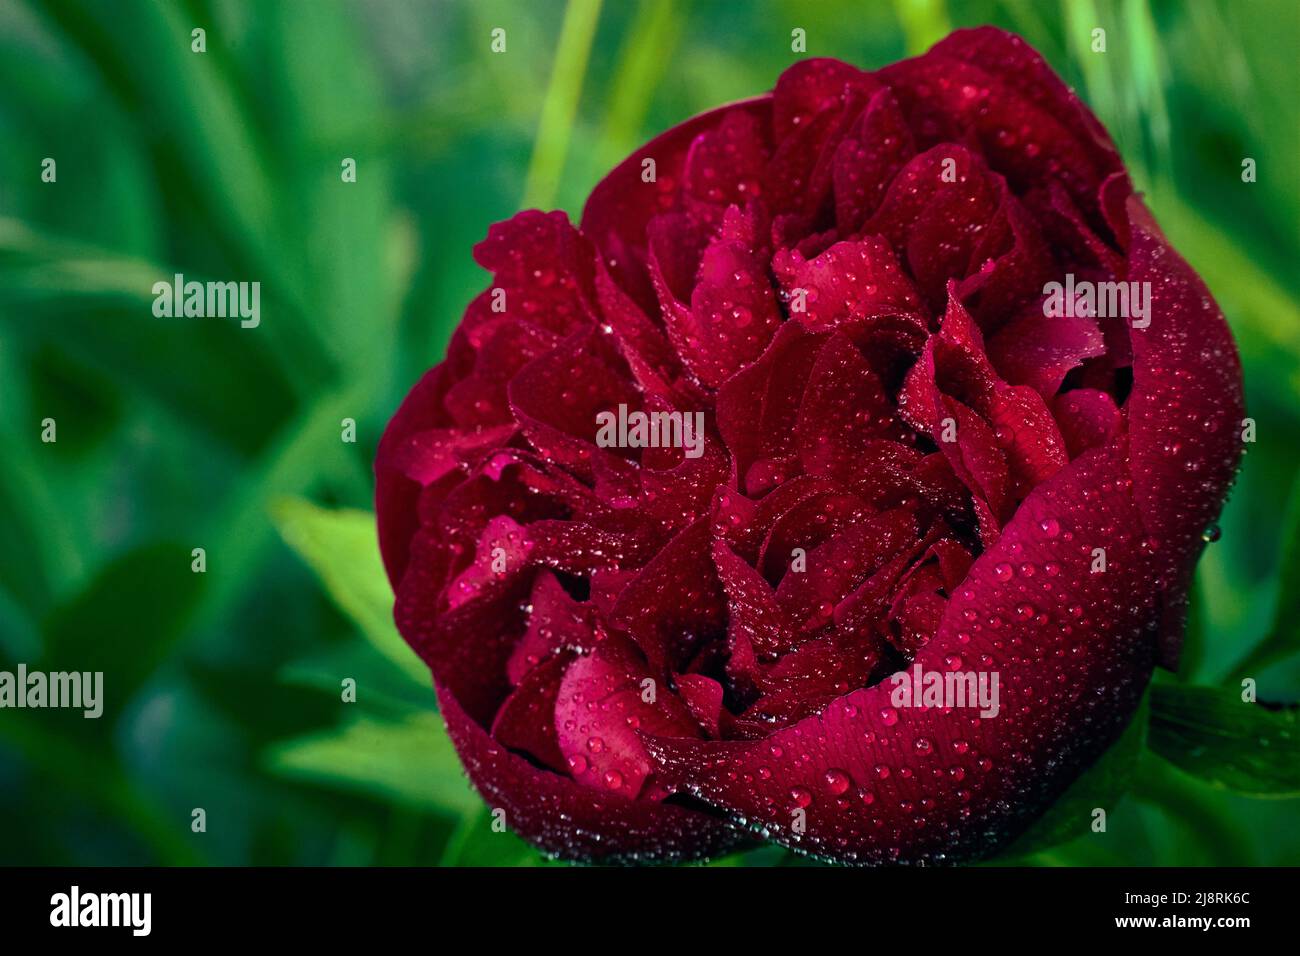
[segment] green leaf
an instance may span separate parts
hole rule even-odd
[[[46,623],[44,670],[104,672],[105,727],[120,714],[127,701],[171,652],[176,641],[182,637],[203,585],[203,575],[191,571],[191,551],[182,545],[160,543],[141,547],[112,561],[72,600],[58,608]],[[125,653],[120,639],[129,634],[129,651]]]
[[[1000,859],[1024,856],[1037,853],[1073,839],[1088,831],[1093,809],[1099,807],[1110,808],[1122,797],[1128,788],[1144,746],[1147,730],[1150,692],[1143,699],[1130,723],[1115,743],[1097,759],[1035,823],[1005,851]]]
[[[351,618],[379,651],[413,679],[426,686],[429,682],[428,670],[398,634],[392,620],[392,593],[379,555],[375,520],[372,513],[353,509],[331,511],[300,499],[282,499],[271,508],[274,521],[283,539],[317,574],[326,590],[341,610]]]
[[[452,744],[437,714],[416,712],[401,720],[390,721],[366,714],[357,715],[343,729],[305,736],[272,747],[266,754],[267,766],[275,773],[344,790],[360,791],[417,809],[459,816],[478,808],[482,802],[469,787]]]
[[[1283,525],[1282,550],[1277,572],[1277,602],[1272,625],[1267,635],[1248,657],[1233,671],[1242,676],[1252,676],[1274,664],[1300,652],[1300,629],[1295,625],[1300,618],[1300,476],[1292,485]]]
[[[493,830],[492,817],[486,806],[480,805],[475,811],[465,817],[452,834],[439,861],[438,866],[478,867],[485,866],[550,866],[561,865],[545,857],[541,853],[508,830]]]
[[[1296,705],[1273,707],[1243,701],[1234,693],[1210,688],[1161,685],[1153,690],[1150,736],[1151,749],[1192,776],[1222,788],[1249,795],[1265,797],[1300,797],[1300,709]]]

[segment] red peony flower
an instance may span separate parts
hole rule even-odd
[[[961,860],[990,854],[1021,832],[1124,729],[1157,663],[1175,663],[1191,570],[1235,472],[1243,411],[1239,360],[1223,317],[1198,277],[1164,241],[1101,125],[1021,39],[988,28],[956,32],[924,55],[870,74],[833,60],[805,60],[783,73],[772,94],[705,114],[668,131],[630,156],[593,191],[577,229],[560,213],[525,212],[493,227],[474,255],[494,280],[469,307],[442,361],[415,386],[389,425],[376,458],[379,533],[402,634],[430,666],[450,733],[473,782],[512,827],[547,851],[569,858],[624,861],[703,858],[756,835],[821,856],[856,862]]]

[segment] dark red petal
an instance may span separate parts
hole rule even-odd
[[[594,297],[594,255],[590,243],[571,225],[564,213],[527,210],[490,227],[487,238],[475,246],[474,257],[481,266],[494,274],[493,288],[478,298],[466,317],[466,327],[473,331],[473,326],[484,319],[506,317],[528,321],[563,336],[591,322]],[[493,310],[491,292],[498,289],[504,292],[503,312]]]
[[[755,565],[766,579],[775,583],[780,581],[791,565],[795,549],[802,549],[806,554],[852,524],[864,520],[876,511],[862,498],[838,485],[822,486],[825,490],[815,494],[809,493],[818,486],[812,484],[816,476],[807,476],[811,481],[799,485],[799,493],[783,493],[786,488],[792,488],[796,482],[789,482],[763,501],[765,506],[770,499],[773,506],[763,508],[761,513],[772,518],[768,532],[761,545]]]
[[[756,212],[742,212],[734,205],[727,210],[718,234],[704,247],[688,298],[682,299],[682,277],[665,268],[662,258],[669,239],[653,242],[651,253],[651,273],[664,313],[669,336],[684,363],[704,385],[714,388],[758,357],[768,345],[782,318],[768,274],[768,257]]]
[[[445,361],[429,370],[412,388],[386,427],[378,447],[375,463],[376,483],[375,498],[380,549],[390,581],[396,588],[406,568],[411,541],[419,526],[417,508],[421,485],[408,477],[402,468],[394,464],[395,450],[400,447],[414,434],[451,424],[442,401],[452,380],[452,368]]]
[[[1049,400],[1056,393],[1068,372],[1082,363],[1084,359],[1105,353],[1105,343],[1095,319],[1080,317],[1047,317],[1036,307],[1002,327],[988,342],[988,355],[1000,375],[1012,384],[1030,386]]]
[[[896,648],[907,656],[912,658],[933,636],[937,630],[947,603],[946,599],[932,591],[924,591],[900,598],[891,616],[900,631],[891,641]]]
[[[599,260],[596,276],[596,293],[598,305],[604,322],[621,343],[624,357],[643,389],[662,392],[666,391],[666,384],[675,378],[680,368],[680,362],[662,329],[649,318],[633,298],[617,285],[604,261]]]
[[[783,475],[777,462],[795,457],[793,429],[797,417],[799,401],[823,340],[821,336],[809,335],[797,323],[783,324],[760,359],[735,375],[718,390],[716,406],[718,427],[735,463],[737,486],[746,493],[756,497],[772,489]]]
[[[492,737],[505,746],[522,751],[559,773],[568,773],[567,762],[559,746],[554,715],[562,680],[572,659],[567,651],[530,670],[503,703],[494,720],[491,730]]]
[[[681,697],[693,716],[705,730],[709,737],[716,739],[720,734],[720,723],[722,718],[724,689],[718,681],[701,674],[678,674],[674,680]]]
[[[882,655],[882,644],[870,632],[836,629],[824,636],[804,643],[764,671],[759,682],[766,694],[780,697],[786,695],[799,699],[804,705],[797,716],[804,716],[817,710],[827,702],[865,684]],[[787,708],[784,712],[788,717],[791,713]]]
[[[1146,527],[1155,542],[1158,563],[1176,570],[1163,584],[1167,612],[1161,663],[1175,667],[1181,642],[1180,618],[1192,569],[1204,545],[1202,534],[1217,516],[1241,457],[1244,409],[1240,361],[1226,321],[1200,278],[1167,243],[1142,202],[1131,198],[1127,208],[1132,227],[1129,281],[1151,283],[1150,327],[1131,329],[1134,381],[1128,407],[1136,498]]]
[[[955,394],[981,414],[994,429],[997,443],[1006,454],[1011,492],[1017,499],[1059,469],[1067,460],[1064,442],[1043,398],[1030,386],[1009,386],[998,377],[987,357],[978,327],[955,294],[955,287],[950,282],[948,307],[936,345],[939,378],[946,391]]]
[[[615,412],[621,403],[631,411],[641,409],[641,396],[629,381],[608,364],[593,348],[594,333],[578,333],[550,352],[529,363],[509,382],[509,397],[515,415],[534,448],[544,456],[583,476],[591,474],[593,456],[615,454],[597,447],[597,415],[602,412]]]
[[[773,106],[772,121],[775,138],[779,141],[786,138],[818,114],[835,110],[843,106],[851,92],[872,89],[879,85],[870,75],[842,61],[831,58],[810,58],[800,61],[784,71],[779,78],[772,95]]]
[[[1040,302],[1044,285],[1057,273],[1056,264],[1037,224],[1016,196],[1012,195],[1002,180],[995,183],[1001,202],[992,219],[980,232],[979,240],[972,247],[965,277],[958,285],[959,298],[968,302],[982,329],[992,332],[1000,328],[1008,318],[1027,306]],[[914,236],[913,242],[921,241],[920,236]],[[935,241],[942,241],[936,232]]]
[[[708,519],[700,519],[676,535],[622,591],[611,618],[614,625],[629,634],[642,650],[654,671],[663,676],[670,670],[682,670],[706,638],[723,633],[726,619],[726,599],[713,564]]]
[[[777,599],[796,626],[811,631],[830,623],[837,603],[851,592],[864,579],[906,546],[915,541],[918,531],[913,515],[905,509],[896,509],[850,525],[807,553],[807,571],[785,574],[777,590]]]
[[[894,90],[922,149],[938,142],[974,141],[987,159],[1019,192],[1052,179],[1060,179],[1089,213],[1094,216],[1096,187],[1122,164],[1102,126],[1035,51],[1020,38],[991,27],[956,31],[922,56],[890,65],[876,74]]]
[[[491,807],[504,809],[507,826],[544,850],[571,859],[610,863],[674,862],[707,858],[729,848],[742,840],[736,832],[711,815],[669,804],[631,800],[614,793],[597,792],[566,777],[537,767],[498,744],[466,714],[454,695],[444,686],[438,686],[439,701],[452,740],[474,784]]]
[[[576,601],[566,592],[553,573],[543,570],[536,575],[529,602],[532,609],[529,615],[527,629],[513,651],[507,664],[507,675],[512,684],[519,684],[529,672],[557,651],[564,649],[576,650],[590,647],[593,642],[593,629],[588,608]]]
[[[718,207],[717,212],[732,204],[742,206],[759,195],[770,148],[764,136],[763,125],[752,111],[734,110],[728,112],[718,125],[699,134],[691,145],[685,163],[683,185],[687,194],[698,203]]]
[[[766,123],[770,117],[771,97],[765,96],[704,113],[672,128],[636,150],[617,166],[593,189],[584,206],[580,229],[594,244],[617,282],[648,312],[654,308],[655,302],[646,265],[647,225],[654,216],[679,208],[682,174],[689,147],[700,133],[716,127],[734,111],[743,111]],[[655,181],[648,182],[643,178],[647,158],[655,161]]]
[[[889,244],[876,235],[861,240],[838,242],[809,262],[796,250],[780,250],[773,259],[772,268],[781,283],[783,297],[792,315],[810,330],[831,329],[851,319],[891,312],[917,312],[922,307],[916,290],[901,269]]]
[[[473,563],[458,575],[448,588],[447,605],[452,610],[471,601],[493,596],[525,570],[531,563],[530,556],[534,546],[534,541],[528,530],[506,515],[498,515],[489,520],[483,530],[475,551]]]
[[[956,586],[964,580],[970,568],[973,558],[966,546],[951,538],[944,538],[935,542],[927,553],[926,559],[933,555],[938,560],[944,587],[951,594],[955,592]]]
[[[764,828],[780,843],[853,862],[941,861],[951,854],[991,854],[1013,837],[1121,732],[1147,682],[1154,657],[1152,587],[1135,507],[1129,494],[1123,446],[1115,445],[1085,455],[1032,492],[995,545],[976,562],[967,581],[950,601],[937,635],[917,655],[923,671],[949,671],[953,668],[999,673],[999,716],[981,719],[975,710],[893,707],[891,680],[847,695],[822,713],[756,742],[650,740],[647,746],[670,780],[739,820]],[[1109,570],[1090,574],[1093,546],[1106,547]],[[806,812],[806,833],[791,828],[796,808]]]
[[[875,212],[890,182],[915,152],[912,136],[896,100],[889,89],[881,89],[876,92],[843,141],[837,146],[833,159],[833,179],[838,233],[845,236],[854,234],[865,220]]]
[[[864,227],[864,233],[884,236],[907,264],[925,299],[934,309],[943,306],[949,279],[965,277],[980,266],[975,252],[984,245],[984,232],[1004,201],[1005,186],[987,170],[982,158],[956,143],[942,143],[913,158],[893,180],[880,207]]]
[[[885,438],[900,439],[910,433],[898,419],[881,383],[858,350],[846,336],[835,332],[825,344],[811,373],[800,407],[796,430],[800,460],[806,473],[827,476],[848,483],[861,473],[868,444],[874,439]]]
[[[732,643],[743,639],[756,655],[772,657],[788,647],[795,633],[794,627],[771,587],[759,572],[741,559],[723,541],[714,541],[713,546],[713,558],[728,601],[728,635]]]
[[[400,443],[385,449],[385,464],[421,485],[433,483],[449,472],[474,462],[486,452],[506,445],[517,428],[511,424],[483,429],[435,429],[414,433]]]
[[[971,492],[979,514],[982,538],[987,543],[996,538],[1007,496],[1009,479],[1007,462],[993,429],[972,408],[940,392],[936,382],[935,347],[936,337],[932,337],[921,359],[908,374],[900,398],[900,412],[917,429],[932,438],[956,475]]]
[[[523,320],[495,317],[481,323],[466,336],[476,344],[473,370],[449,388],[444,399],[444,405],[457,425],[468,427],[498,425],[512,421],[507,394],[507,383],[527,363],[551,350],[560,340],[556,334],[542,327]]]
[[[1056,397],[1053,401],[1052,409],[1066,443],[1071,459],[1075,458],[1088,449],[1107,444],[1124,430],[1123,415],[1109,394],[1095,389],[1082,388],[1069,391]]]

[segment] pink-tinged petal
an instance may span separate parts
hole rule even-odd
[[[648,312],[654,309],[656,302],[647,270],[647,225],[656,216],[679,209],[683,169],[689,149],[698,135],[719,125],[734,111],[748,113],[763,123],[769,122],[771,99],[766,96],[707,112],[672,128],[635,151],[609,173],[593,190],[584,207],[580,226],[582,233],[593,242],[617,283]],[[650,178],[646,160],[653,160],[654,177]]]
[[[1082,388],[1066,392],[1053,398],[1052,409],[1066,443],[1070,458],[1075,459],[1086,450],[1108,444],[1124,430],[1123,414],[1108,393],[1094,389]]]
[[[584,577],[596,571],[645,562],[646,545],[632,537],[603,531],[589,524],[564,520],[538,520],[522,526],[507,515],[496,515],[487,521],[472,552],[472,560],[446,584],[445,606],[450,612],[472,603],[500,600],[522,580],[531,580],[526,573],[537,566],[543,566]]]
[[[523,571],[530,563],[530,554],[534,545],[528,530],[506,515],[499,515],[488,521],[477,546],[473,563],[462,572],[449,587],[447,598],[449,608],[453,610],[468,602],[493,594]]]
[[[491,735],[500,743],[514,750],[523,751],[558,773],[568,773],[567,761],[559,745],[554,716],[562,682],[573,656],[565,651],[529,671],[505,700],[493,721]]]
[[[445,686],[438,686],[438,696],[450,736],[476,788],[491,807],[504,809],[507,826],[546,851],[570,859],[604,863],[675,862],[708,858],[742,841],[735,831],[711,815],[669,804],[630,800],[616,793],[598,792],[558,774],[538,768],[495,742],[464,710],[455,696]]]
[[[660,690],[646,671],[636,665],[633,657],[606,644],[572,662],[563,677],[555,704],[554,721],[559,744],[573,778],[585,786],[634,798],[638,796],[654,768],[638,735],[699,737],[698,729],[684,704],[665,687]]]
[[[952,856],[990,855],[1012,839],[1117,737],[1136,707],[1153,665],[1155,611],[1136,509],[1130,495],[1122,445],[1088,453],[1034,490],[995,546],[981,556],[948,606],[936,636],[920,650],[916,663],[925,671],[971,670],[999,674],[998,715],[980,719],[978,709],[893,707],[891,680],[845,696],[822,712],[761,740],[736,742],[690,741],[655,738],[646,743],[669,781],[788,846],[850,862],[940,862]],[[1092,546],[1107,549],[1107,572],[1090,573]],[[804,811],[805,833],[792,829],[796,810]]]
[[[1202,534],[1215,521],[1234,477],[1242,452],[1242,430],[1245,411],[1239,357],[1224,317],[1200,278],[1165,240],[1144,204],[1131,198],[1127,210],[1132,226],[1129,281],[1151,283],[1149,327],[1132,329],[1133,387],[1127,406],[1136,497],[1160,564],[1173,570],[1162,583],[1167,606],[1161,664],[1176,667],[1182,636],[1181,623],[1190,576],[1204,544]]]
[[[793,316],[812,332],[834,328],[851,319],[893,312],[919,312],[921,304],[915,288],[899,266],[893,251],[881,237],[871,236],[860,240],[838,242],[809,262],[796,250],[780,250],[773,259],[772,268],[781,284],[782,298]]]
[[[1068,373],[1085,359],[1105,354],[1105,343],[1095,319],[1083,317],[1046,317],[1040,308],[1032,308],[1002,327],[988,342],[988,355],[1001,377],[1012,384],[1030,386],[1048,400],[1055,395]]]

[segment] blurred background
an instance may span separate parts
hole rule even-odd
[[[1200,566],[1182,682],[1229,687],[1256,676],[1261,700],[1300,699],[1297,450],[1300,446],[1300,217],[1294,179],[1300,148],[1300,6],[1292,0],[935,0],[779,2],[408,0],[0,0],[0,637],[0,666],[105,671],[105,716],[85,721],[79,711],[0,710],[0,864],[545,864],[515,836],[493,833],[444,736],[426,673],[393,631],[371,523],[371,458],[383,425],[415,378],[438,360],[466,303],[487,281],[469,254],[490,224],[529,204],[576,214],[601,174],[648,136],[712,106],[767,90],[793,60],[791,29],[805,29],[808,51],[872,69],[923,50],[954,27],[992,23],[1025,35],[1108,126],[1171,241],[1202,274],[1229,317],[1245,360],[1249,410],[1259,427],[1220,530]],[[1041,865],[1300,863],[1299,801],[1278,786],[1263,800],[1214,785],[1146,750],[1106,831],[1015,859]],[[153,317],[152,284],[179,271],[189,279],[262,282],[261,326],[244,330],[233,320]],[[723,864],[783,865],[797,860],[781,849],[730,856]],[[57,421],[57,443],[40,441],[44,418]],[[342,679],[357,681],[357,702],[341,702]],[[1242,183],[1242,159],[1256,160],[1258,181]],[[1093,28],[1106,29],[1106,53],[1091,52]],[[506,52],[490,51],[493,29],[506,30]],[[41,181],[44,159],[56,160],[56,182]],[[193,549],[204,548],[206,572],[192,572]],[[346,158],[356,160],[356,183],[340,178]],[[205,29],[205,53],[192,52],[194,28]],[[356,420],[356,443],[341,438],[347,418]]]

